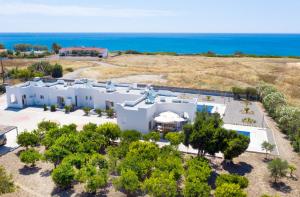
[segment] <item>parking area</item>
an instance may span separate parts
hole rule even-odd
[[[14,150],[19,147],[19,146],[16,141],[16,138],[18,134],[18,128],[14,126],[10,126],[0,125],[0,156]]]

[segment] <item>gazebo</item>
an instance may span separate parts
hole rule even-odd
[[[173,131],[177,131],[181,129],[183,124],[188,120],[181,117],[177,114],[173,112],[169,111],[168,111],[160,113],[156,118],[155,116],[154,120],[158,131],[163,132]]]

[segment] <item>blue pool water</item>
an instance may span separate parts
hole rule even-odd
[[[25,43],[51,46],[54,41],[65,47],[72,46],[88,46],[103,47],[107,48],[111,51],[120,50],[135,50],[143,52],[176,52],[180,54],[203,53],[203,52],[212,51],[218,54],[232,54],[237,51],[240,51],[247,54],[266,55],[295,56],[300,56],[300,34],[210,34],[165,33],[0,33],[0,43],[6,44],[6,47],[12,49],[14,44],[21,43]]]
[[[197,105],[197,111],[200,112],[207,111],[205,112],[212,113],[213,106],[207,105]]]
[[[244,131],[237,131],[238,133],[245,136],[250,137],[250,132]]]

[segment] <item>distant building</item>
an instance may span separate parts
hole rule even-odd
[[[62,56],[90,56],[95,57],[106,58],[108,55],[108,49],[104,48],[88,47],[71,47],[67,48],[61,48],[59,51],[59,55]]]

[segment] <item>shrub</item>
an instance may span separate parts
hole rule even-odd
[[[39,138],[36,134],[25,131],[23,133],[19,134],[17,138],[17,142],[20,146],[28,148],[29,146],[33,147],[38,145],[39,143]]]
[[[247,195],[241,190],[239,185],[230,183],[225,183],[220,186],[216,188],[215,193],[215,197],[246,197]]]
[[[217,177],[216,182],[216,186],[218,187],[225,183],[231,183],[236,184],[240,186],[240,188],[247,188],[248,186],[248,179],[245,177],[234,174],[221,174],[221,175]]]
[[[56,110],[56,105],[51,105],[50,107],[50,111],[53,112],[57,111]]]
[[[35,162],[39,161],[41,157],[41,155],[37,151],[33,149],[31,149],[21,152],[20,157],[21,162],[25,163],[26,164],[31,164],[32,168],[33,167],[35,166]]]
[[[130,143],[134,141],[137,141],[141,139],[141,133],[139,131],[133,130],[126,130],[121,133],[121,138],[122,142]]]
[[[146,141],[152,140],[152,141],[156,142],[160,140],[160,134],[158,132],[154,131],[153,131],[151,132],[150,132],[146,134],[143,135],[143,139]]]
[[[70,106],[66,105],[65,107],[64,105],[65,113],[70,113],[70,112],[72,108],[72,106]]]
[[[95,109],[95,111],[98,115],[100,118],[102,115],[102,110],[100,109]]]
[[[7,173],[4,167],[0,165],[0,195],[7,193],[10,193],[15,191],[15,186],[13,180],[12,175],[7,174]]]
[[[127,170],[122,172],[120,177],[114,180],[113,179],[113,183],[116,189],[120,190],[124,190],[127,194],[132,194],[136,192],[139,188],[140,187],[140,183],[138,177],[134,171],[130,170]]]
[[[58,166],[58,167],[54,169],[51,175],[51,176],[53,180],[56,185],[62,188],[66,188],[70,187],[72,182],[73,182],[75,176],[75,172],[73,168],[70,164],[66,163],[63,163]]]
[[[43,107],[44,111],[47,111],[48,109],[47,105],[44,104]]]
[[[83,107],[82,111],[83,110],[84,111],[84,115],[87,116],[88,116],[91,110],[91,108],[89,107]]]
[[[210,195],[211,188],[210,187],[207,183],[203,182],[201,182],[196,180],[194,181],[189,181],[185,182],[185,186],[183,190],[183,196],[186,197],[198,197],[196,196],[203,197],[209,197]]]
[[[106,113],[109,118],[113,118],[114,116],[114,110],[110,108],[111,109],[107,109],[106,112]]]
[[[56,63],[53,67],[52,72],[52,77],[57,78],[59,78],[63,76],[63,70],[61,65],[57,64]]]
[[[69,72],[73,72],[74,70],[74,69],[69,67],[69,68],[64,69]]]

